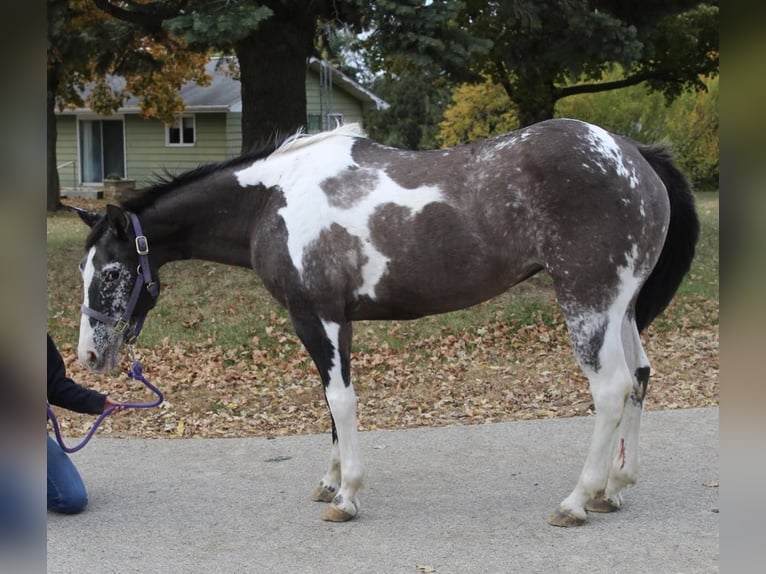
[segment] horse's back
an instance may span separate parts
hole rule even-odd
[[[448,149],[419,152],[394,149],[360,137],[337,136],[296,151],[307,159],[296,163],[288,153],[277,160],[300,168],[260,169],[280,185],[286,204],[279,212],[286,225],[288,248],[292,263],[312,292],[342,296],[348,313],[354,318],[413,317],[459,309],[487,300],[542,269],[563,280],[613,283],[616,265],[652,266],[661,247],[668,214],[667,198],[661,181],[633,142],[577,120],[550,120],[501,136]]]

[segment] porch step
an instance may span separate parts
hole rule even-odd
[[[102,189],[80,188],[61,188],[60,193],[60,197],[65,198],[73,198],[73,197],[89,199],[103,199],[104,193]]]

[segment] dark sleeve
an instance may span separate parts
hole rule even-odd
[[[58,406],[81,413],[100,414],[104,408],[106,395],[84,387],[75,382],[67,376],[65,365],[60,353],[48,333],[47,340],[47,399],[50,404]]]

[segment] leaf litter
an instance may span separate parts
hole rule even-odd
[[[358,399],[359,430],[478,424],[505,421],[593,415],[594,409],[586,380],[573,357],[563,319],[554,313],[554,321],[515,326],[499,319],[461,333],[447,326],[436,336],[408,339],[405,323],[391,322],[383,337],[364,326],[364,322],[357,324],[355,350],[352,354],[352,375]],[[279,436],[329,432],[330,421],[321,385],[309,356],[285,322],[271,314],[266,332],[278,344],[261,348],[258,336],[242,345],[224,347],[213,342],[179,344],[166,339],[152,348],[136,347],[146,377],[164,392],[166,401],[160,408],[124,411],[105,420],[97,435],[109,437],[167,438]],[[642,337],[653,367],[645,406],[646,411],[713,406],[719,403],[719,338],[717,302],[703,300],[676,310],[668,308],[669,317],[652,325]],[[88,372],[76,359],[76,351],[70,344],[60,347],[70,376],[80,383],[107,393],[117,401],[151,400],[150,393],[124,374],[100,375]],[[95,417],[55,409],[65,436],[84,436]],[[128,359],[123,356],[122,373],[127,373]]]

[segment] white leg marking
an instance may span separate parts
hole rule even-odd
[[[622,351],[622,345],[619,339],[619,319],[616,328],[614,318],[610,317],[600,357],[601,368],[598,373],[586,369],[596,410],[594,429],[590,447],[578,483],[573,491],[561,504],[562,509],[580,520],[586,519],[585,504],[593,498],[601,498],[606,488],[611,464],[611,457],[617,446],[617,429],[622,419],[625,402],[631,390],[630,375]]]
[[[607,321],[602,347],[598,354],[600,368],[598,372],[583,364],[583,369],[588,377],[596,411],[594,430],[588,454],[576,487],[560,505],[559,510],[579,521],[586,520],[585,506],[589,500],[604,498],[614,454],[620,445],[618,429],[622,423],[626,405],[633,387],[633,374],[626,358],[622,334],[626,310],[640,284],[640,279],[634,275],[633,268],[630,264],[620,272],[621,281],[618,293],[605,317]],[[635,451],[635,444],[625,444],[626,450]],[[635,426],[635,421],[627,421],[628,427]]]
[[[341,485],[341,476],[340,457],[338,443],[336,442],[332,444],[329,467],[319,484],[312,493],[311,499],[315,501],[327,502],[331,502]]]
[[[605,498],[618,508],[622,505],[622,490],[636,482],[639,468],[639,435],[642,412],[642,403],[635,400],[631,397],[626,402],[622,420],[618,432],[620,447],[616,451],[605,494]],[[635,322],[624,318],[622,324],[622,339],[628,366],[632,376],[634,390],[640,383],[636,378],[636,373],[639,368],[649,368],[649,362],[643,348]]]
[[[364,469],[361,459],[359,439],[357,431],[356,414],[357,399],[352,384],[346,386],[342,376],[339,346],[340,324],[322,321],[325,332],[334,349],[333,362],[329,375],[329,383],[325,391],[329,407],[335,423],[338,440],[338,450],[340,461],[340,474],[341,482],[340,489],[333,499],[333,506],[343,514],[328,512],[325,517],[331,520],[346,520],[356,515],[359,509],[358,492],[363,485]]]

